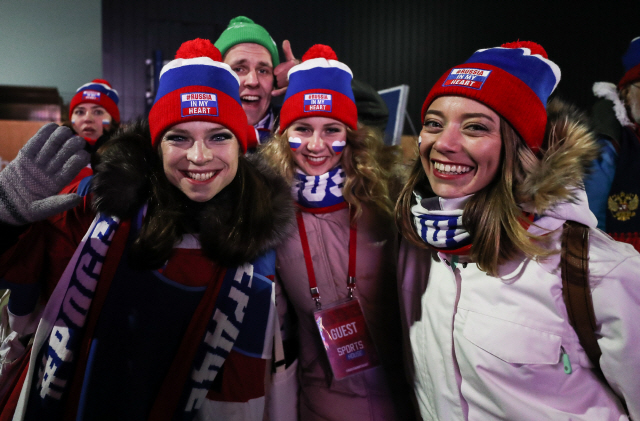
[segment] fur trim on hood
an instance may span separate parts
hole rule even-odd
[[[99,160],[92,183],[93,203],[95,210],[124,219],[133,218],[144,204],[149,204],[149,209],[138,239],[132,246],[132,253],[139,249],[135,256],[143,261],[146,268],[161,266],[183,234],[192,233],[198,236],[204,253],[214,261],[229,267],[248,262],[281,243],[294,226],[294,209],[287,183],[268,168],[258,155],[240,156],[237,174],[233,181],[213,198],[205,203],[193,202],[167,180],[158,151],[152,147],[147,122],[137,122],[118,131],[113,138],[98,151]],[[165,247],[156,247],[154,239],[172,238],[172,243]],[[146,230],[147,242],[141,241]],[[171,231],[172,235],[166,235],[160,231]]]
[[[548,122],[540,159],[533,167],[518,188],[520,196],[540,214],[557,204],[568,201],[572,202],[576,200],[575,189],[584,189],[583,178],[588,172],[593,160],[598,157],[600,149],[589,125],[587,116],[575,107],[555,98],[547,106]]]
[[[595,96],[601,98],[607,99],[613,103],[613,108],[616,117],[622,126],[633,126],[633,124],[628,117],[626,108],[619,96],[619,93],[616,86],[612,83],[606,82],[595,82],[592,89]]]

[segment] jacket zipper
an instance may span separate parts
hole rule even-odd
[[[564,371],[567,375],[572,373],[572,369],[569,357],[564,348],[564,347],[561,346],[561,356],[564,367]]]

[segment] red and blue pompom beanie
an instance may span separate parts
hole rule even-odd
[[[161,71],[157,94],[149,115],[149,123],[153,146],[158,144],[166,130],[177,124],[192,121],[209,121],[223,125],[235,135],[243,152],[246,152],[248,143],[257,143],[255,129],[249,125],[239,97],[239,78],[227,64],[223,63],[220,52],[209,40],[195,39],[183,43],[176,53],[175,59],[166,64]]]
[[[423,121],[428,108],[435,99],[442,96],[461,96],[476,100],[491,108],[503,118],[507,120],[534,152],[538,151],[544,138],[547,119],[546,106],[547,100],[559,82],[561,74],[559,67],[553,62],[549,60],[546,51],[537,43],[525,41],[518,41],[493,48],[478,50],[465,62],[450,69],[439,79],[429,93],[423,105],[421,115]]]
[[[626,85],[640,79],[640,37],[636,37],[631,42],[627,50],[622,58],[624,69],[625,67],[625,74],[617,85],[621,89]]]
[[[114,122],[120,123],[120,113],[118,107],[119,97],[117,91],[113,89],[108,81],[101,79],[94,79],[93,81],[79,87],[71,100],[69,108],[69,120],[72,120],[73,111],[77,105],[84,103],[92,103],[102,106],[111,116]]]
[[[291,68],[288,74],[289,82],[285,99],[280,114],[280,133],[282,133],[295,121],[302,118],[315,116],[333,118],[356,130],[358,116],[351,84],[353,75],[348,66],[339,61],[335,53],[329,46],[317,44],[309,49],[302,58],[302,63]]]

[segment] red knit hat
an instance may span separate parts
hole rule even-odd
[[[165,131],[176,124],[192,121],[209,121],[223,125],[235,135],[243,152],[246,152],[248,143],[256,139],[255,129],[249,125],[239,97],[239,78],[227,64],[223,63],[220,52],[209,40],[195,39],[183,43],[176,53],[175,59],[164,66],[161,72],[158,90],[155,101],[149,114],[149,123],[153,146],[157,145]]]
[[[560,79],[560,68],[547,58],[547,53],[541,46],[533,42],[521,41],[504,44],[500,47],[478,50],[464,63],[449,70],[439,79],[429,93],[423,105],[421,116],[423,121],[428,108],[435,99],[441,96],[462,96],[481,102],[492,109],[509,122],[532,150],[537,152],[543,141],[547,122],[546,101],[555,88]]]
[[[625,70],[625,74],[624,75],[618,84],[619,89],[621,89],[628,84],[640,80],[640,37],[636,37],[631,42],[622,59]]]
[[[287,92],[280,114],[280,134],[295,121],[301,118],[317,116],[333,118],[356,130],[358,116],[351,85],[352,73],[347,65],[338,61],[336,54],[329,46],[317,44],[309,49],[302,58],[302,63],[291,68],[288,75],[289,81]]]
[[[76,93],[71,100],[69,108],[69,120],[72,120],[73,111],[76,106],[82,103],[93,103],[102,106],[111,116],[113,120],[118,123],[120,122],[120,113],[118,107],[119,97],[117,91],[111,87],[110,83],[103,79],[94,79],[93,81],[83,85],[77,89]]]

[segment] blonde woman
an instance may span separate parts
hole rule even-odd
[[[298,228],[286,242],[277,248],[277,277],[297,316],[299,353],[298,379],[300,384],[299,415],[301,420],[411,420],[411,409],[401,364],[399,318],[395,280],[397,232],[394,228],[390,195],[391,173],[381,163],[383,145],[379,134],[357,123],[358,116],[351,88],[351,71],[328,46],[316,45],[306,53],[301,64],[290,69],[287,96],[281,111],[279,133],[261,151],[270,164],[292,183],[292,194],[298,208],[297,218]],[[369,336],[362,331],[368,326]]]

